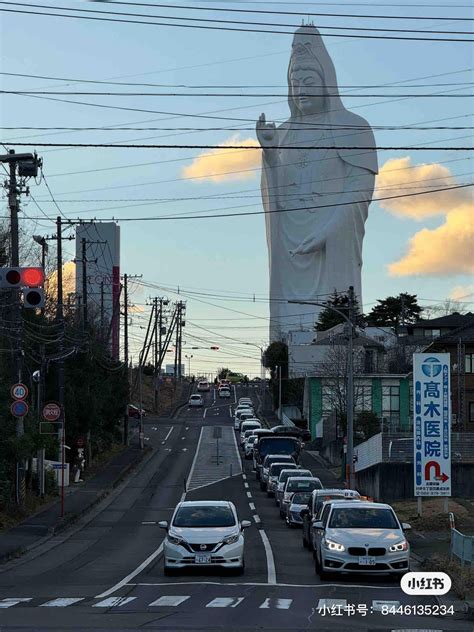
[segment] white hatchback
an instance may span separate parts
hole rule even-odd
[[[194,394],[189,398],[188,405],[190,408],[197,407],[202,407],[204,404],[204,400],[201,394]]]
[[[244,555],[244,529],[252,525],[248,520],[239,522],[234,504],[228,501],[183,501],[177,505],[170,522],[164,521],[159,522],[159,526],[167,530],[167,535],[163,543],[164,565],[164,574],[170,574],[173,570],[196,567],[205,569],[210,566],[217,566],[229,569],[233,569],[240,574],[244,571],[245,566]]]

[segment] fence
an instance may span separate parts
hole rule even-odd
[[[466,563],[472,565],[474,561],[474,536],[465,535],[453,528],[451,531],[451,559],[457,556],[463,566]]]
[[[361,444],[360,444],[354,448],[354,468],[356,472],[370,467],[382,461],[382,435],[380,432]]]

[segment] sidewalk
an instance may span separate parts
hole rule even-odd
[[[65,518],[60,517],[61,502],[58,500],[52,504],[27,518],[20,524],[5,532],[0,534],[0,564],[12,558],[17,557],[52,536],[58,533],[80,517],[109,494],[122,480],[136,466],[151,449],[140,450],[137,446],[128,448],[115,457],[93,477],[82,484],[77,484],[66,489],[65,500]]]

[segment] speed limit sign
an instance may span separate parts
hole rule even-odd
[[[28,395],[28,389],[26,385],[22,383],[15,383],[11,388],[11,395],[13,399],[18,400],[25,400]]]

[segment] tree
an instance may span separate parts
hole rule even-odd
[[[228,373],[232,372],[231,371],[230,369],[225,367],[222,367],[217,370],[217,376],[219,380],[226,379]]]
[[[397,334],[399,329],[400,325],[409,324],[413,324],[419,320],[423,309],[417,302],[417,296],[406,293],[402,293],[395,297],[390,296],[382,300],[377,300],[378,304],[374,306],[372,310],[367,316],[367,325],[393,327]]]
[[[320,313],[315,328],[318,331],[325,331],[337,325],[345,322],[345,319],[330,308],[333,307],[339,310],[347,316],[349,316],[349,300],[347,294],[334,291],[333,293],[327,302],[328,307],[324,308]],[[360,323],[363,319],[357,298],[355,296],[354,305],[354,318]]]
[[[268,346],[263,355],[263,365],[267,368],[271,369],[272,373],[274,372],[277,366],[282,367],[282,376],[287,376],[288,372],[288,348],[286,344],[279,341],[275,341]]]

